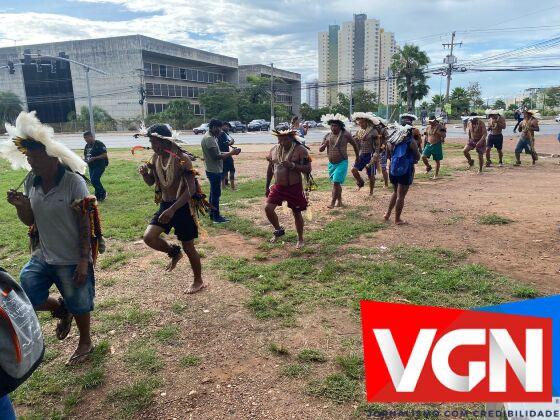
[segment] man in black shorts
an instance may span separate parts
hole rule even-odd
[[[487,138],[486,161],[486,167],[492,166],[492,162],[490,156],[491,148],[495,147],[498,153],[499,161],[499,165],[503,167],[503,154],[502,150],[503,144],[503,137],[502,130],[506,128],[506,123],[505,118],[501,114],[502,110],[487,110],[486,113],[488,116],[487,129],[489,133]]]
[[[161,237],[162,232],[168,234],[173,228],[178,240],[182,243],[182,248],[189,259],[194,276],[192,284],[185,292],[189,294],[199,291],[206,286],[202,282],[200,257],[194,245],[194,239],[198,237],[198,230],[196,220],[196,211],[192,200],[197,191],[195,175],[191,160],[186,152],[179,147],[172,136],[171,128],[165,124],[155,124],[148,129],[147,135],[150,140],[154,154],[149,164],[143,165],[138,169],[146,184],[150,186],[155,185],[156,201],[160,205],[159,209],[154,215],[143,236],[144,241],[149,247],[168,254],[170,260],[166,271],[172,271],[182,257],[181,247],[177,245],[171,245]]]

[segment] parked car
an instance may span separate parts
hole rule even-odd
[[[560,115],[558,115],[555,119],[556,122],[560,122]]]
[[[198,127],[193,128],[193,131],[195,135],[202,134],[206,134],[206,133],[208,130],[208,125],[207,123],[203,123]]]
[[[325,126],[323,123],[319,122],[318,124],[317,122],[315,128],[324,128]]]
[[[283,122],[278,124],[277,124],[275,128],[278,131],[289,130],[290,126],[287,122]]]
[[[243,133],[247,131],[247,126],[239,121],[231,121],[229,122],[231,125],[231,131],[234,133],[243,132]]]
[[[309,128],[316,128],[317,126],[317,122],[313,121],[309,120],[311,121],[305,121],[304,124],[307,124]]]
[[[270,125],[270,123],[262,119],[257,119],[259,120],[253,120],[249,123],[247,127],[248,131],[265,131],[269,129]]]

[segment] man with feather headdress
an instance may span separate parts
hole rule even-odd
[[[145,136],[149,138],[154,154],[149,164],[142,165],[139,169],[145,183],[150,186],[155,185],[156,201],[160,207],[153,217],[143,236],[144,242],[150,247],[158,251],[166,253],[170,259],[166,271],[172,271],[182,257],[182,250],[186,253],[193,271],[194,279],[191,285],[185,292],[191,294],[199,291],[205,287],[202,278],[200,257],[194,245],[194,239],[198,237],[197,215],[194,200],[199,192],[191,160],[188,153],[179,147],[170,126],[166,124],[155,124],[147,129]],[[183,247],[172,245],[161,237],[162,232],[168,234],[172,229]]]
[[[53,128],[41,124],[34,113],[21,112],[14,126],[5,124],[10,138],[0,144],[0,156],[10,161],[13,169],[26,169],[31,170],[24,182],[25,194],[12,189],[8,193],[8,202],[15,207],[20,220],[29,227],[32,240],[32,257],[20,273],[20,282],[35,309],[39,311],[51,311],[53,317],[58,318],[55,335],[61,340],[67,337],[74,318],[79,330],[79,343],[66,365],[77,364],[85,360],[93,349],[90,331],[90,314],[94,307],[95,284],[93,263],[97,252],[92,253],[92,235],[100,235],[100,229],[92,229],[92,211],[96,212],[95,197],[90,196],[83,174],[86,166],[85,162],[65,146],[55,140]],[[49,296],[49,290],[54,283],[62,296],[57,299]]]
[[[349,131],[345,130],[345,122],[349,122],[346,117],[340,114],[333,115],[328,114],[321,117],[322,121],[330,126],[330,132],[326,134],[320,147],[319,151],[323,152],[326,148],[328,156],[328,168],[329,178],[333,184],[331,204],[326,207],[331,209],[335,207],[342,207],[342,185],[346,178],[348,170],[348,158],[347,145],[351,144],[354,150],[356,158],[355,163],[359,162],[359,147]]]

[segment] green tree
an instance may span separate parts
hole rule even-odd
[[[377,96],[374,92],[364,89],[357,89],[353,91],[353,112],[373,112],[377,110],[378,106],[377,100]]]
[[[22,105],[21,101],[17,95],[11,92],[4,91],[0,91],[0,121],[3,127],[3,123],[8,122],[13,123],[19,114],[22,110]]]
[[[398,88],[402,99],[406,101],[408,109],[413,109],[415,101],[420,100],[427,95],[429,88],[426,83],[427,77],[424,71],[430,61],[426,53],[417,46],[409,44],[405,44],[392,58],[393,60],[391,68],[397,79]]]
[[[495,109],[506,109],[506,104],[503,100],[499,99],[495,101],[494,106]]]
[[[525,99],[524,97],[521,103],[522,106],[529,108],[532,106],[532,102],[531,98],[527,97]]]
[[[204,107],[206,116],[209,118],[216,118],[224,121],[237,120],[239,111],[239,92],[235,85],[224,82],[211,84],[200,98],[200,104]]]
[[[300,107],[300,111],[302,118],[304,121],[309,120],[315,120],[315,118],[317,110],[313,109],[309,104],[305,103],[302,103]]]
[[[452,115],[457,116],[461,115],[464,110],[470,108],[470,102],[469,98],[468,93],[464,88],[458,87],[452,90],[452,92],[450,97],[450,101],[452,109]]]
[[[162,114],[175,129],[182,129],[189,128],[194,118],[194,108],[188,100],[182,99],[175,100],[171,100],[168,105],[166,109]]]
[[[431,103],[434,109],[438,107],[442,107],[445,100],[445,97],[442,95],[434,95],[432,98],[432,99]]]
[[[287,106],[286,106],[282,104],[275,104],[274,115],[275,113],[275,122],[288,122],[290,119],[292,115]]]
[[[481,97],[481,88],[479,82],[470,82],[467,88],[466,89],[467,95],[471,104],[472,104],[476,107],[484,106],[484,102]]]
[[[544,94],[544,102],[547,107],[554,108],[560,106],[560,87],[556,86],[558,87],[552,87],[545,89]]]
[[[268,120],[270,117],[270,78],[260,76],[250,75],[247,79],[248,86],[241,89],[238,106],[240,119],[247,122],[256,119],[264,119]],[[286,83],[281,79],[275,78],[274,81],[275,86],[277,86]]]
[[[518,105],[514,103],[513,103],[509,105],[507,109],[508,111],[512,111],[514,112],[518,109]]]
[[[334,114],[338,113],[344,115],[348,116],[350,109],[349,110],[350,106],[349,98],[345,95],[342,93],[338,93],[337,98],[337,104],[331,107],[330,111]]]
[[[105,123],[114,123],[115,121],[110,115],[107,111],[102,108],[97,106],[93,106],[93,114],[94,122]],[[89,108],[86,106],[82,106],[79,113],[76,116],[76,113],[72,112],[69,113],[67,119],[70,121],[76,120],[77,121],[85,124],[89,123]]]

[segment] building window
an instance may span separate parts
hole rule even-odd
[[[159,77],[159,65],[155,64],[152,64],[152,76]]]
[[[182,86],[181,89],[181,94],[182,92],[181,96],[184,97],[188,97],[188,87],[184,86]]]
[[[162,77],[167,77],[167,69],[165,65],[159,65],[159,76]]]
[[[187,70],[185,68],[181,68],[180,71],[180,79],[183,80],[187,80]]]
[[[162,84],[161,87],[161,96],[167,97],[169,96],[168,85],[166,84]]]
[[[153,88],[153,84],[151,83],[146,83],[146,95],[149,96],[153,96],[154,94]]]
[[[198,71],[198,80],[196,81],[203,82],[204,80],[204,73],[206,72]]]
[[[148,114],[154,114],[155,112],[155,105],[150,103],[147,104]]]
[[[201,108],[199,104],[194,104],[194,114],[197,115],[202,115]]]
[[[176,96],[175,93],[175,85],[168,85],[169,96],[171,97],[175,97]]]
[[[198,87],[194,87],[193,90],[193,96],[194,98],[198,98],[199,96],[199,89]]]
[[[173,67],[173,78],[176,79],[181,79],[181,73],[179,68],[175,67]]]
[[[193,87],[190,87],[189,85],[188,90],[188,96],[189,98],[193,98],[194,97],[194,93],[192,92],[194,92]]]
[[[144,74],[150,76],[152,75],[152,67],[151,63],[144,63]]]
[[[161,96],[161,85],[159,84],[154,84],[153,87],[153,95],[156,96]]]

